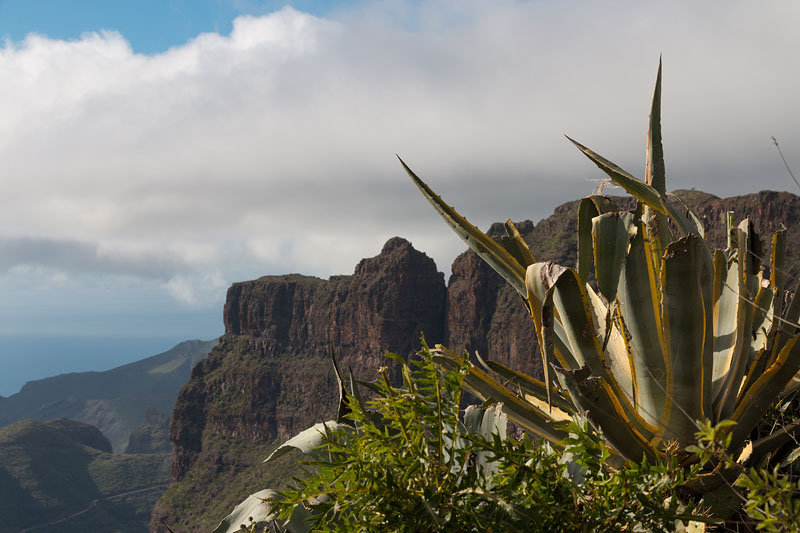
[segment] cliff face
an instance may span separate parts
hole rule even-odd
[[[432,260],[401,238],[389,239],[378,256],[360,261],[351,276],[335,276],[327,280],[298,275],[273,276],[236,284],[229,289],[224,314],[226,333],[207,359],[197,365],[188,384],[181,391],[173,415],[170,435],[174,445],[173,482],[184,482],[187,492],[208,493],[207,482],[196,482],[203,472],[232,472],[243,467],[237,453],[232,452],[230,443],[260,445],[289,437],[301,429],[332,416],[338,400],[329,353],[334,348],[344,370],[351,366],[357,376],[371,379],[378,367],[387,363],[381,354],[390,351],[407,356],[418,349],[421,332],[432,342],[442,342],[446,293],[444,279]],[[217,512],[206,523],[162,505],[154,510],[153,529],[157,531],[162,520],[181,531],[210,530],[229,511]],[[225,493],[209,496],[209,500],[225,500],[224,509],[237,503],[249,493],[251,486],[219,487]]]
[[[376,352],[390,350],[406,355],[418,345],[420,329],[429,337],[441,340],[445,288],[442,274],[438,273],[432,260],[401,238],[391,238],[377,257],[361,260],[352,276],[334,276],[327,281],[298,275],[261,278],[255,281],[234,284],[229,290],[223,317],[227,335],[243,335],[260,340],[259,349],[265,357],[274,357],[288,351],[309,354],[326,353],[333,346],[346,357],[374,358]]]
[[[433,261],[401,238],[392,238],[377,257],[361,260],[352,276],[335,276],[327,280],[298,275],[273,276],[236,284],[229,289],[224,314],[226,333],[207,359],[197,365],[188,384],[181,391],[172,418],[170,436],[174,446],[173,485],[154,511],[151,531],[166,531],[161,521],[178,531],[208,531],[236,504],[261,486],[231,481],[250,468],[258,484],[265,476],[256,466],[271,445],[319,421],[332,418],[336,402],[335,383],[327,353],[334,348],[345,370],[349,365],[358,378],[372,379],[376,368],[386,363],[380,355],[389,350],[406,356],[417,349],[420,331],[431,345],[441,342],[456,350],[467,350],[541,377],[541,365],[535,331],[522,298],[471,251],[456,258],[447,288]],[[735,210],[737,219],[750,215],[764,239],[782,223],[790,228],[787,246],[790,265],[794,250],[800,249],[800,198],[787,193],[766,192],[725,199],[694,191],[678,191],[678,195],[705,220],[707,234],[717,246],[725,246],[725,211]],[[528,221],[516,224],[538,259],[574,266],[576,261],[577,201],[558,206],[553,215],[535,225]],[[497,238],[503,233],[502,225],[496,224],[488,232]],[[620,198],[617,203],[624,208],[633,208],[631,198]],[[208,511],[205,515],[196,514],[199,507]]]

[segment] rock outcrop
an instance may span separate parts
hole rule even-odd
[[[126,454],[147,454],[168,453],[172,451],[171,441],[169,439],[169,418],[162,412],[155,408],[150,407],[146,409],[145,421],[135,429],[130,435],[128,445],[125,451]]]
[[[174,446],[173,485],[154,511],[151,531],[166,531],[161,521],[180,531],[212,530],[221,516],[259,486],[212,486],[218,478],[232,479],[249,464],[242,457],[244,447],[251,451],[287,437],[333,414],[336,400],[335,383],[327,353],[335,349],[345,369],[350,366],[358,377],[372,379],[375,369],[387,363],[380,355],[390,350],[405,356],[417,350],[420,331],[430,344],[441,342],[456,350],[478,351],[481,355],[540,377],[541,365],[535,331],[522,298],[471,251],[456,258],[447,288],[433,261],[401,238],[392,238],[377,257],[361,260],[352,276],[334,276],[327,280],[298,275],[272,276],[236,284],[229,289],[224,314],[226,333],[209,357],[195,367],[190,381],[181,391],[171,421],[171,437]],[[783,224],[789,228],[787,248],[790,262],[800,243],[800,198],[788,193],[765,192],[725,199],[694,191],[676,191],[705,221],[707,234],[717,246],[725,246],[725,211],[735,210],[737,219],[750,215],[763,238]],[[558,206],[553,215],[535,225],[527,221],[516,224],[539,260],[551,260],[571,267],[576,263],[577,201]],[[193,511],[213,504],[220,506],[202,517]],[[182,498],[196,498],[179,509],[171,503]],[[631,209],[634,204],[630,198],[619,198],[619,205]],[[499,223],[488,232],[498,238],[503,231]]]
[[[312,425],[333,409],[337,400],[331,392],[335,390],[329,355],[331,349],[336,351],[344,367],[353,367],[361,375],[369,375],[386,361],[380,356],[388,350],[406,356],[418,349],[421,332],[437,343],[443,340],[445,289],[443,277],[431,259],[399,237],[387,242],[378,256],[360,261],[352,276],[335,276],[327,280],[298,275],[272,276],[235,284],[229,289],[224,314],[226,333],[208,359],[197,365],[190,381],[181,392],[174,412],[171,435],[175,448],[174,479],[181,480],[197,454],[201,453],[202,433],[265,442],[290,437],[300,428]]]

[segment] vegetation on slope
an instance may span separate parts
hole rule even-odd
[[[78,532],[92,530],[99,531],[148,532],[150,511],[155,501],[164,490],[169,480],[170,468],[170,454],[137,454],[113,455],[109,441],[96,428],[73,420],[59,419],[47,422],[26,419],[0,429],[0,511],[0,532],[18,532],[25,529],[49,531]]]

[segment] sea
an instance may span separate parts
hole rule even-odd
[[[173,337],[123,337],[29,336],[0,336],[0,396],[7,397],[16,393],[27,381],[40,379],[64,373],[90,371],[103,371],[136,361],[167,351],[180,342],[189,339]]]

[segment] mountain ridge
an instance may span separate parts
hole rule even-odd
[[[126,449],[131,433],[146,420],[146,408],[152,407],[167,415],[171,413],[179,389],[189,378],[192,368],[207,355],[218,340],[209,341],[189,340],[178,344],[170,350],[105,371],[97,372],[74,372],[27,382],[17,394],[0,399],[0,427],[28,418],[47,420],[63,417],[78,420],[98,427],[110,440],[115,451],[120,452]]]

